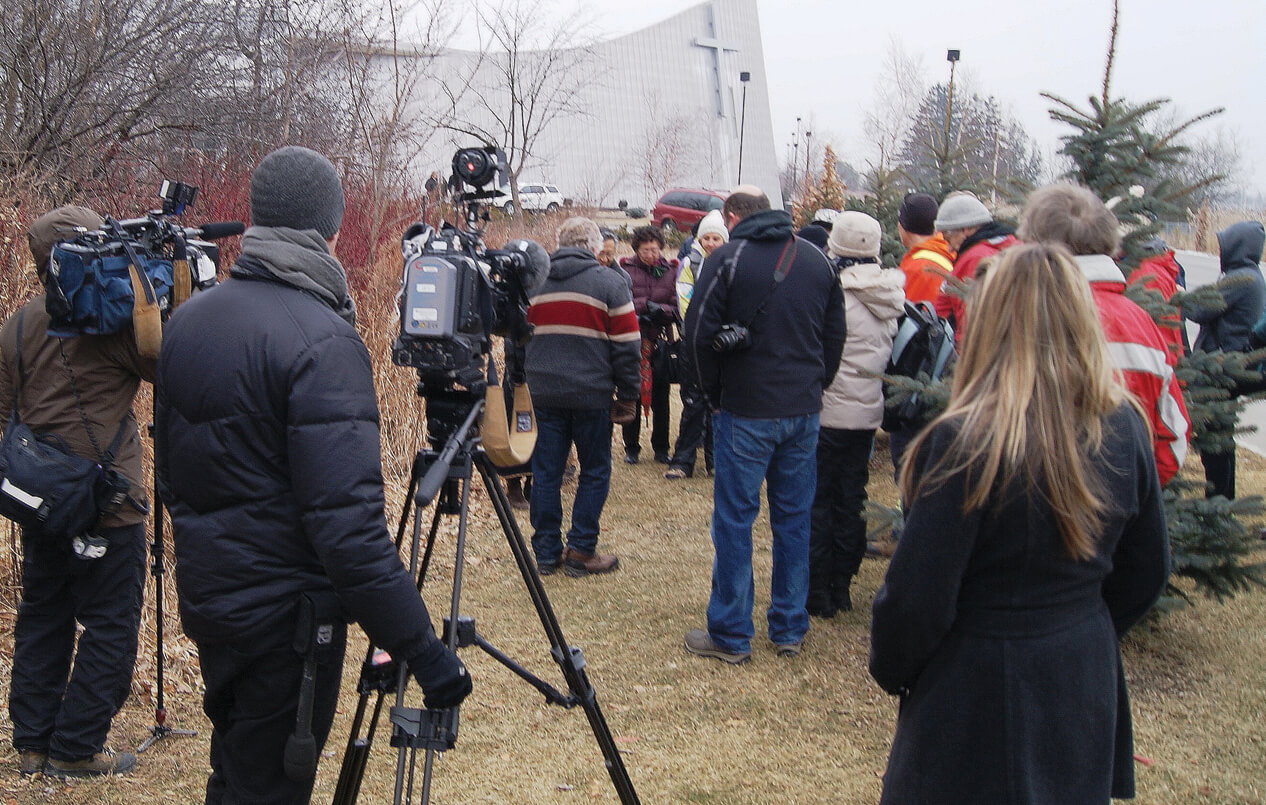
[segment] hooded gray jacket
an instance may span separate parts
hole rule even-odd
[[[1266,240],[1266,230],[1259,221],[1243,221],[1217,233],[1222,273],[1216,285],[1227,305],[1220,311],[1190,303],[1183,305],[1183,316],[1202,325],[1193,349],[1208,352],[1246,351],[1250,349],[1250,333],[1266,305],[1266,284],[1259,266]]]

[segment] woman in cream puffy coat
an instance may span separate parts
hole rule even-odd
[[[817,455],[818,483],[811,516],[809,614],[827,618],[852,608],[849,586],[864,556],[866,527],[862,514],[868,479],[868,464],[875,432],[882,420],[883,404],[882,382],[876,375],[883,373],[891,353],[897,322],[903,311],[905,274],[897,269],[884,269],[878,261],[881,231],[879,223],[868,215],[849,211],[838,216],[827,245],[828,255],[837,263],[845,304],[847,335],[839,371],[823,395]]]

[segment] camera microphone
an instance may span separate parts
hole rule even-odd
[[[199,227],[185,227],[184,232],[187,237],[198,238],[208,240],[215,240],[243,234],[245,227],[241,221],[222,221],[220,222],[212,222],[204,224]]]

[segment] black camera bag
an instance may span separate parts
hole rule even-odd
[[[38,434],[19,419],[18,406],[22,385],[22,315],[20,311],[17,323],[17,359],[18,379],[12,412],[0,443],[0,514],[16,522],[28,533],[43,539],[68,541],[91,530],[106,507],[112,505],[122,479],[110,469],[110,463],[124,431],[122,424],[102,463],[71,453],[63,440],[55,434]]]
[[[16,412],[10,418],[0,443],[0,514],[16,522],[28,532],[44,538],[69,539],[88,531],[98,517],[96,498],[97,481],[102,477],[102,468],[95,462],[69,453],[63,441],[53,434],[38,435],[17,419]]]

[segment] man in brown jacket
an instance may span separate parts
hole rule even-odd
[[[153,382],[155,362],[139,358],[131,330],[113,335],[50,338],[44,294],[39,294],[9,318],[0,332],[0,412],[16,408],[22,421],[38,433],[56,433],[75,454],[99,461],[118,434],[119,440],[114,466],[131,484],[127,501],[104,519],[96,534],[105,542],[105,553],[95,558],[77,555],[69,542],[53,543],[23,532],[23,592],[14,633],[14,657],[9,707],[15,748],[21,753],[21,773],[73,777],[125,773],[135,766],[135,755],[103,749],[111,721],[129,692],[136,653],[144,576],[146,499],[142,482],[141,444],[131,407],[141,379]],[[58,207],[35,221],[27,232],[31,253],[41,282],[46,281],[50,253],[55,242],[74,236],[77,228],[96,230],[104,223],[98,214],[79,206]],[[75,651],[76,621],[84,628]]]

